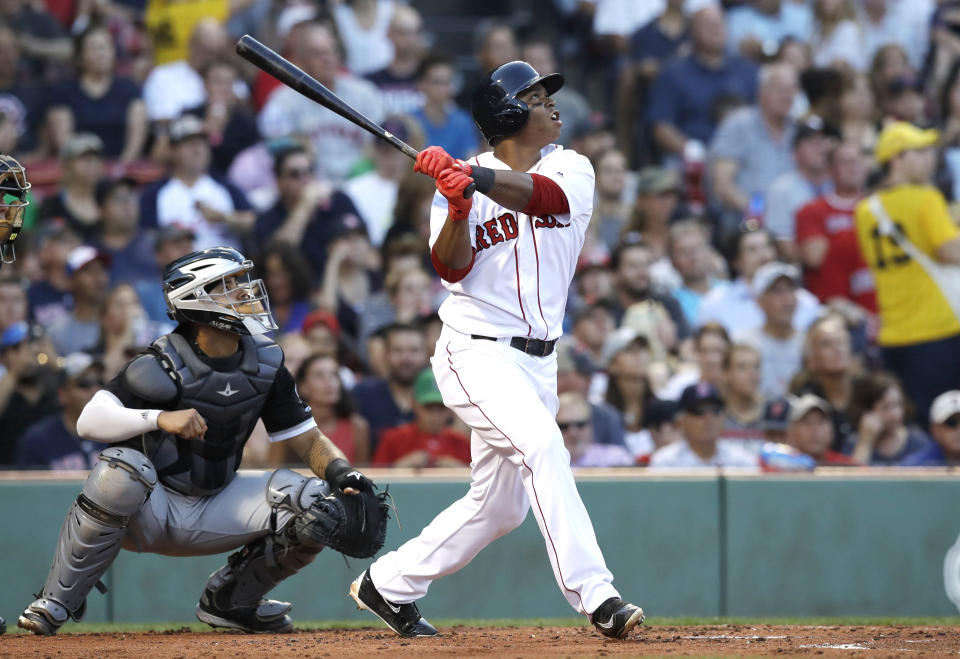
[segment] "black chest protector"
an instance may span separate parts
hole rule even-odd
[[[162,431],[151,432],[143,437],[145,454],[152,460],[162,484],[182,494],[193,496],[208,496],[219,492],[233,479],[241,461],[243,449],[261,413],[262,408],[283,360],[282,350],[270,338],[242,336],[240,342],[241,358],[238,366],[228,371],[215,370],[200,360],[185,338],[175,332],[156,339],[152,346],[178,380],[180,394],[176,409],[196,409],[206,421],[207,431],[202,440],[186,440]]]

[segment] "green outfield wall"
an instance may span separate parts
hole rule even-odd
[[[929,476],[865,475],[654,477],[644,475],[601,478],[587,474],[578,475],[578,485],[619,590],[653,616],[945,616],[958,614],[946,591],[945,581],[953,582],[960,593],[960,549],[955,562],[944,560],[960,534],[960,478],[944,472]],[[532,514],[519,529],[488,547],[466,569],[436,582],[420,608],[432,618],[568,617],[573,615],[554,582],[541,537]],[[12,620],[44,581],[63,515],[78,492],[81,481],[16,479],[0,476],[0,615]],[[193,609],[208,575],[223,563],[226,555],[196,558],[171,558],[123,551],[105,579],[109,593],[89,595],[88,621],[187,621],[193,618]],[[294,602],[296,617],[306,620],[362,618],[346,594],[350,582],[368,563],[324,550],[313,564],[278,588],[273,596]],[[387,550],[413,536],[444,507],[467,491],[465,477],[433,481],[378,477],[378,482],[388,483],[399,507],[402,530],[390,523]]]

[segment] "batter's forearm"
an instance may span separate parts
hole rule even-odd
[[[498,204],[510,210],[521,211],[526,207],[532,196],[534,186],[532,176],[525,172],[502,170],[494,170],[494,180],[493,187],[484,194]]]
[[[468,220],[453,221],[448,217],[432,249],[432,257],[438,260],[446,267],[452,269],[460,269],[468,266],[473,257],[473,248],[470,237],[470,224]]]

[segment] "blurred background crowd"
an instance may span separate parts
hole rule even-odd
[[[469,438],[443,405],[427,363],[442,324],[435,312],[444,295],[427,247],[433,180],[412,172],[412,161],[243,62],[232,45],[244,32],[255,35],[415,148],[436,144],[463,159],[485,148],[469,116],[471,92],[484,73],[509,60],[525,59],[541,72],[560,71],[567,84],[554,96],[564,124],[563,144],[589,157],[596,171],[596,208],[569,297],[564,337],[558,345],[559,421],[574,466],[810,468],[814,465],[945,465],[960,459],[960,320],[947,314],[933,322],[921,296],[907,319],[884,319],[877,258],[863,255],[854,219],[856,205],[892,174],[905,171],[951,219],[960,196],[960,1],[949,0],[453,0],[0,0],[0,150],[23,161],[34,187],[16,262],[0,271],[0,468],[86,468],[99,447],[76,436],[76,420],[86,401],[138,351],[171,328],[159,283],[162,265],[197,248],[231,244],[254,259],[267,287],[286,361],[318,423],[356,465],[425,467],[469,464]],[[261,428],[247,445],[247,467],[296,462],[281,443],[269,445]],[[942,231],[940,261],[960,263],[954,224]],[[894,268],[881,285],[912,287]],[[908,153],[922,153],[925,163],[910,165]]]

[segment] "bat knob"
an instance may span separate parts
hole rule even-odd
[[[468,199],[472,197],[476,190],[476,184],[471,182],[463,191],[463,198]]]

